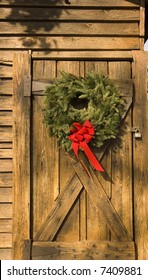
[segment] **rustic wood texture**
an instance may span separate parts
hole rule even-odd
[[[42,241],[48,240],[52,241],[57,233],[59,229],[66,217],[72,206],[79,194],[82,189],[82,186],[78,179],[76,175],[68,182],[68,183],[55,201],[52,209],[49,216],[48,216],[43,224],[37,233],[34,239],[35,240],[44,240]]]
[[[12,179],[12,173],[0,173],[0,187],[5,187],[3,186],[8,187],[12,187],[13,184]]]
[[[1,220],[0,221],[0,233],[12,233],[12,219],[3,219]]]
[[[145,0],[140,0],[140,27],[139,25],[140,33],[140,50],[144,50],[145,36],[145,15],[146,17],[145,12]]]
[[[57,236],[56,241],[70,241],[72,242],[76,240],[79,241],[80,226],[79,219],[79,215],[80,211],[79,206],[79,201],[77,200],[73,208],[69,213],[68,217],[62,227]],[[65,152],[62,148],[60,152],[59,173],[60,171],[59,177],[60,175],[60,192],[64,189],[66,184],[74,174],[74,171],[68,157],[66,157]],[[75,75],[79,75],[80,73],[80,65],[79,61],[58,61],[57,64],[57,76],[60,76],[60,71],[65,70],[63,71],[69,72]]]
[[[14,0],[1,0],[1,5],[8,5],[17,6],[18,4],[24,6],[33,6],[31,5],[40,6],[48,6],[46,7],[55,6],[71,6],[69,7],[76,6],[80,6],[85,7],[89,6],[94,7],[136,7],[140,5],[140,0],[131,1],[119,0],[121,1],[115,0],[111,0],[113,1],[107,0],[91,0],[91,4],[89,0],[82,0],[84,1],[78,0],[72,0],[68,1],[62,0],[42,0],[42,4],[40,1],[41,0],[36,0],[34,3],[34,0],[15,0],[15,3]]]
[[[4,203],[0,205],[0,219],[8,219],[12,218],[12,205],[13,204],[9,203],[4,204]]]
[[[0,236],[0,248],[11,248],[12,246],[12,234],[8,233],[1,233]]]
[[[59,151],[57,145],[56,139],[50,138],[48,130],[43,122],[43,96],[37,96],[33,98],[32,107],[33,105],[32,118],[32,136],[33,134],[32,143],[32,167],[33,177],[32,181],[33,187],[33,195],[32,199],[33,203],[33,238],[37,233],[42,224],[45,220],[49,212],[51,211],[54,201],[59,193],[59,180],[58,173],[59,165],[58,167],[59,157]],[[49,79],[54,79],[56,74],[56,65],[55,61],[34,61],[33,66],[33,78],[37,80],[39,79],[43,80],[48,78]]]
[[[0,64],[3,65],[1,64],[7,65],[11,65],[12,67],[13,61],[13,52],[15,51],[10,51],[12,52],[8,51],[2,50],[0,52]]]
[[[135,100],[133,112],[133,126],[141,128],[142,134],[142,138],[138,140],[133,137],[134,161],[134,206],[134,210],[135,240],[137,248],[137,258],[140,260],[147,260],[148,258],[148,209],[147,205],[148,197],[148,175],[147,152],[148,147],[147,144],[148,116],[147,105],[147,95],[148,89],[147,85],[148,75],[147,69],[148,63],[148,52],[133,52],[134,57],[133,70],[133,76],[135,87]]]
[[[1,36],[0,41],[0,144],[0,233],[6,234],[5,243],[9,242],[12,219],[12,156],[13,126],[12,111],[16,109],[13,105],[12,93],[13,89],[12,80],[13,53],[16,49],[19,54],[21,50],[32,49],[32,57],[35,59],[32,72],[34,80],[50,82],[50,76],[53,80],[61,68],[84,76],[88,68],[98,71],[98,65],[102,65],[102,69],[106,69],[111,77],[128,80],[131,78],[131,62],[133,57],[132,50],[144,49],[144,0],[129,1],[125,0],[82,0],[59,1],[51,0],[0,0],[0,15],[1,23],[0,32]],[[135,232],[135,237],[137,244],[139,260],[147,258],[147,239],[145,233],[147,229],[141,217],[148,215],[144,210],[144,205],[147,196],[146,187],[143,192],[142,185],[146,186],[147,178],[147,172],[144,167],[145,160],[141,159],[147,146],[142,146],[146,138],[146,131],[141,141],[134,140],[134,147],[132,147],[132,139],[131,132],[127,132],[123,137],[122,148],[118,148],[116,154],[111,150],[105,153],[101,160],[107,171],[107,176],[98,175],[98,180],[111,200],[131,236],[133,235],[132,206],[131,202],[134,194],[135,202],[134,206]],[[64,190],[65,185],[73,173],[70,162],[64,157],[64,152],[60,151],[60,158],[57,149],[56,141],[52,142],[48,138],[48,133],[42,123],[41,115],[43,94],[43,90],[35,91],[33,86],[33,111],[32,118],[31,142],[32,179],[33,188],[32,199],[34,209],[37,213],[31,234],[34,236],[54,205],[54,201]],[[115,237],[107,230],[105,221],[95,207],[91,207],[91,201],[87,195],[86,190],[82,188],[80,193],[64,221],[56,236],[56,241],[69,241],[92,239],[100,240],[107,239],[115,240]],[[133,124],[138,125],[139,121],[145,132],[147,128],[145,118],[147,110],[143,110],[143,119],[140,111],[141,105],[145,109],[146,99],[141,97],[146,85],[139,80],[138,71],[146,75],[146,70],[142,70],[144,63],[144,57],[136,55],[133,74],[136,73],[135,84],[136,93],[141,92],[135,96],[137,97],[132,120],[132,112],[129,108],[126,118],[127,125],[129,131]],[[0,248],[0,259],[11,259],[11,249]],[[31,93],[24,77],[24,85],[20,86],[20,93],[25,85],[24,95]],[[55,158],[55,163],[54,167],[49,164],[48,155]],[[44,159],[46,164],[55,170],[52,175],[43,163]],[[122,91],[129,93],[129,87],[122,86]],[[133,175],[132,160],[137,162]],[[133,194],[132,186],[136,181],[136,189]],[[67,175],[61,176],[67,165]],[[46,147],[50,143],[51,149],[48,154]],[[142,60],[141,68],[138,64],[140,59]],[[129,96],[128,103],[130,108],[131,100]],[[39,173],[44,170],[42,179]],[[37,182],[39,191],[34,188]],[[92,228],[94,221],[97,229]],[[139,212],[139,203],[143,205]],[[37,121],[39,119],[39,129],[37,133],[38,126]],[[53,180],[54,187],[49,183]],[[98,64],[95,60],[102,60]],[[142,169],[141,176],[137,176]],[[51,189],[49,198],[49,185]],[[43,149],[38,148],[43,144]],[[31,236],[25,236],[28,240]],[[4,237],[0,236],[1,242]],[[42,191],[43,195],[38,197]],[[32,85],[29,80],[29,87]],[[35,176],[37,167],[38,172]]]
[[[127,37],[90,37],[80,36],[82,37],[74,36],[70,37],[58,36],[60,37],[52,36],[53,37],[46,36],[46,38],[39,36],[32,37],[28,36],[26,38],[21,36],[22,37],[7,37],[5,36],[0,38],[0,44],[1,48],[6,49],[6,50],[11,48],[20,49],[32,49],[30,50],[42,49],[40,50],[46,49],[46,50],[50,48],[52,50],[58,49],[63,50],[84,50],[82,49],[89,50],[131,50],[135,49],[136,50],[140,49],[140,41],[138,37],[131,37],[133,38]]]
[[[69,20],[71,21],[75,20],[77,22],[82,20],[87,21],[91,20],[92,21],[96,20],[99,21],[130,21],[130,22],[139,20],[140,16],[139,8],[137,9],[127,9],[127,10],[122,8],[120,9],[106,9],[104,14],[104,9],[84,9],[82,14],[81,10],[75,9],[63,9],[61,8],[57,9],[53,9],[41,8],[37,9],[31,8],[23,8],[24,13],[20,13],[20,7],[16,7],[13,14],[11,8],[2,8],[0,12],[0,19],[7,19],[8,21],[15,20],[19,20],[21,19],[22,21],[27,19],[32,20],[40,20],[44,18],[44,20],[59,21],[63,20],[65,21]],[[49,30],[49,26],[43,25],[42,24],[42,29]],[[33,29],[29,28],[29,23],[28,25],[24,23],[26,26],[28,30],[28,31]],[[37,30],[38,26],[38,25],[34,26]],[[12,25],[12,26],[15,25],[15,21]],[[88,26],[88,31],[89,29],[89,24]],[[23,21],[21,24],[23,25]],[[119,27],[120,29],[120,25],[119,23]],[[6,28],[8,31],[7,27]],[[1,32],[2,28],[0,31]]]
[[[86,50],[80,51],[82,50],[76,51],[55,51],[51,50],[50,52],[46,51],[34,51],[36,50],[32,51],[32,58],[37,59],[46,59],[44,58],[53,59],[84,59],[89,60],[87,59],[95,60],[99,59],[106,60],[132,60],[132,51],[115,51],[117,50],[109,51],[110,50],[104,51],[95,51],[91,50],[87,51]]]
[[[0,142],[11,142],[13,138],[12,131],[12,127],[5,127],[1,126],[0,129]]]
[[[12,160],[10,159],[0,159],[0,168],[1,172],[12,172]]]
[[[0,49],[30,49],[34,50],[38,49],[63,50],[67,49],[90,50],[124,50],[139,49],[142,44],[140,35],[143,27],[143,20],[142,13],[143,11],[140,7],[141,2],[130,3],[127,1],[91,1],[91,5],[88,0],[86,1],[74,1],[70,2],[60,1],[46,1],[39,3],[26,1],[19,2],[19,6],[16,5],[17,1],[1,3],[0,17],[1,21],[0,34],[4,35],[0,40]]]
[[[63,242],[65,243],[59,242],[33,242],[32,253],[32,259],[35,260],[54,260],[58,259],[63,260],[69,259],[70,260],[128,260],[134,260],[135,258],[135,252],[134,243],[132,242],[107,242],[104,241],[100,242],[75,242],[71,243]]]
[[[4,149],[2,150],[7,149],[12,149],[12,142],[0,142],[0,149]]]
[[[1,79],[0,82],[0,94],[3,95],[11,95],[13,90],[13,86],[12,81],[11,79]]]
[[[10,249],[6,249],[2,248],[2,250],[0,247],[0,259],[3,260],[11,260],[12,258],[12,250]]]
[[[123,221],[131,236],[133,235],[133,223],[132,219],[133,215],[132,202],[133,191],[132,188],[133,184],[132,179],[132,137],[131,133],[132,121],[132,115],[131,111],[132,109],[131,107],[125,120],[126,125],[128,129],[123,130],[123,134],[122,139],[119,139],[120,143],[116,143],[116,150],[112,149],[112,196],[111,200],[116,209]],[[124,79],[126,80],[131,79],[131,62],[109,62],[109,74],[111,78]],[[128,95],[132,96],[133,92],[133,87],[129,87]]]
[[[102,213],[99,208],[98,210],[94,207],[92,207],[92,202],[88,194],[87,203],[87,239],[90,240],[109,240],[109,230],[106,224],[106,222]],[[107,61],[85,61],[85,71],[86,75],[87,73],[92,71],[97,72],[101,72],[104,76],[108,75],[108,65]],[[108,152],[106,154],[105,152],[103,159],[102,164],[107,170],[110,166],[110,164],[111,158]],[[108,195],[109,195],[110,191],[111,183],[108,181],[103,180],[103,184],[104,188]],[[100,182],[102,178],[102,175],[98,172],[97,176]],[[95,223],[95,228],[94,226]]]
[[[131,238],[123,224],[120,218],[109,199],[109,198],[101,185],[95,176],[90,165],[88,165],[87,161],[84,161],[84,156],[83,159],[83,163],[89,175],[88,177],[82,166],[79,162],[73,165],[74,169],[85,188],[87,192],[88,193],[94,207],[101,210],[105,218],[106,222],[108,226],[115,235],[118,241],[129,241],[132,239]]]
[[[105,35],[110,35],[114,34],[115,36],[119,35],[126,36],[138,36],[139,34],[139,29],[138,22],[131,23],[131,19],[130,22],[122,23],[121,22],[117,23],[93,23],[82,23],[78,22],[72,23],[74,22],[67,23],[65,22],[59,23],[56,25],[53,24],[53,28],[50,30],[50,34],[53,35],[82,35],[82,36],[86,34],[98,36]],[[26,35],[28,34],[28,30],[33,30],[34,28],[34,22],[30,22],[24,23],[23,27],[22,25],[22,21],[19,25],[15,26],[13,22],[1,22],[0,30],[0,34],[17,35],[21,34]],[[43,24],[42,22],[36,22],[36,29],[38,30],[38,34],[43,34],[48,36],[49,34],[49,22]],[[97,20],[100,16],[99,14],[96,16]],[[93,17],[93,14],[89,16]],[[107,15],[108,18],[111,15]],[[121,15],[122,18],[125,15]],[[36,34],[36,31],[34,31],[34,34]],[[86,15],[87,20],[89,19]],[[82,20],[86,21],[85,18]],[[36,15],[33,16],[36,18]],[[73,15],[73,17],[75,16],[77,15]],[[112,16],[113,18],[114,20],[114,16]],[[54,11],[51,12],[54,13]],[[127,13],[128,15],[128,10]],[[3,18],[3,13],[2,16]],[[69,17],[71,16],[70,14]]]
[[[5,188],[0,188],[0,203],[7,202],[5,201],[9,202],[12,202],[12,188],[7,188],[3,187]]]
[[[23,248],[22,259],[25,260],[30,260],[31,256],[31,240],[30,239],[28,240],[24,240],[23,243]]]
[[[2,96],[4,95],[0,96],[0,109],[3,110],[12,110],[12,96]]]
[[[1,149],[0,147],[0,158],[12,158],[13,152],[13,150],[11,149]]]
[[[13,116],[12,118],[12,112],[4,111],[0,111],[0,126],[4,126],[4,125],[8,126],[12,126],[13,121],[12,120]]]
[[[110,240],[111,235],[110,228],[114,232],[118,240],[132,240],[121,221],[117,213],[109,201],[112,195],[111,188],[111,180],[105,180],[100,176],[98,176],[97,184],[100,183],[100,188],[104,188],[107,194],[106,199],[111,207],[108,212],[110,216],[110,212],[118,218],[115,226],[113,219],[107,218],[107,223],[104,211],[102,216],[102,208],[98,207],[99,203],[95,193],[94,197],[95,205],[93,205],[92,197],[87,189],[88,195],[83,188],[83,184],[75,181],[76,179],[72,168],[72,164],[68,157],[66,157],[65,152],[61,149],[59,160],[59,173],[56,173],[59,178],[59,184],[58,182],[51,184],[50,196],[51,202],[46,204],[46,211],[41,211],[44,205],[39,205],[38,203],[43,193],[44,201],[45,203],[45,198],[48,198],[49,188],[44,184],[44,190],[48,189],[46,194],[41,190],[38,195],[36,191],[39,188],[35,188],[33,197],[34,209],[33,217],[35,222],[33,232],[34,240],[65,242],[69,241],[70,242],[90,240],[96,240],[96,242],[102,240]],[[61,69],[77,75],[79,74],[83,76],[90,71],[102,71],[102,73],[106,75],[111,67],[109,65],[106,61],[60,61],[48,60],[44,60],[35,60],[33,63],[33,78],[34,80],[32,89],[33,99],[33,132],[34,138],[33,142],[35,146],[33,149],[35,167],[32,168],[39,171],[33,172],[35,181],[38,175],[36,174],[41,174],[40,179],[36,185],[34,180],[34,186],[39,186],[40,189],[41,176],[44,179],[43,171],[49,163],[47,161],[44,167],[42,163],[42,172],[38,172],[40,171],[38,158],[42,158],[43,157],[36,154],[40,153],[37,147],[42,146],[45,140],[46,145],[49,139],[42,135],[42,129],[37,129],[35,121],[40,119],[42,107],[42,98],[43,100],[45,86],[53,82],[55,76],[60,74]],[[116,75],[114,80],[128,100],[127,111],[131,105],[133,89],[131,79],[124,74],[122,76],[123,80],[119,82]],[[108,170],[108,176],[111,175],[111,152],[104,155],[102,162]],[[127,64],[129,67],[130,62],[123,62],[123,68],[127,70]],[[51,142],[49,146],[53,143],[55,139],[51,138]],[[116,69],[114,61],[112,69]],[[36,143],[41,140],[41,144]],[[119,72],[121,67],[119,63]],[[37,122],[38,128],[40,122]],[[49,176],[48,172],[45,177]],[[65,183],[69,180],[68,184]],[[56,198],[54,203],[54,197]],[[118,228],[118,222],[120,230]],[[127,71],[128,76],[129,71]],[[95,227],[93,226],[95,222]]]
[[[31,64],[30,56],[28,52],[24,52],[22,53],[16,53],[14,56],[14,73],[13,77],[14,101],[14,108],[15,112],[14,119],[14,146],[13,144],[14,152],[13,164],[14,176],[14,202],[13,209],[14,213],[13,220],[13,259],[22,259],[22,243],[24,239],[30,239],[30,107],[31,103],[30,101],[30,97],[24,97],[24,85],[25,75],[30,75],[31,68]]]
[[[57,194],[57,189],[59,184],[58,181],[58,151],[56,141],[52,141],[49,137],[48,130],[43,123],[42,104],[42,97],[36,97],[33,101],[33,137],[32,148],[33,148],[32,152],[33,158],[32,157],[33,169],[33,198],[32,196],[33,202],[33,236],[34,236],[45,219],[52,207],[53,203],[56,198]]]
[[[0,77],[5,78],[6,77],[7,78],[11,78],[12,76],[12,66],[10,65],[0,64]]]
[[[125,79],[121,80],[117,79],[112,79],[112,80],[123,94],[126,98],[129,97],[129,98],[133,96],[134,95],[130,93],[133,92],[133,83],[131,79]],[[54,79],[50,79],[48,78],[42,81],[43,82],[37,81],[32,81],[32,95],[43,96],[45,95],[45,88],[47,87],[54,82]],[[84,72],[88,72],[86,69],[87,65],[87,60],[85,63],[83,60],[83,64],[86,65],[86,67],[84,66],[82,67],[82,62],[79,63],[79,68],[84,68]],[[101,71],[101,68],[95,66],[95,68],[93,67],[87,68],[91,70],[88,71],[93,71],[90,69],[96,69],[96,71]],[[99,66],[99,63],[94,62],[93,64],[92,62],[89,64],[93,65],[98,64]],[[104,62],[100,62],[100,65],[104,65]],[[127,106],[126,104],[125,106]]]

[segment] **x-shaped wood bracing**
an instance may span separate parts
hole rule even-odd
[[[132,241],[132,239],[120,218],[109,198],[104,189],[98,180],[93,170],[88,162],[85,157],[81,155],[83,164],[82,167],[81,161],[71,158],[73,167],[75,171],[74,175],[66,185],[63,191],[59,195],[54,203],[53,207],[50,213],[47,217],[45,221],[40,228],[35,237],[34,240],[43,241],[52,241],[54,238],[67,215],[83,188],[84,187],[88,194],[93,204],[96,209],[100,209],[105,217],[106,223],[111,231],[116,237],[117,241]],[[132,96],[126,97],[127,101],[126,109],[122,119],[124,119],[132,103]],[[107,148],[106,145],[100,155],[100,159],[101,159]],[[86,169],[84,171],[83,165]]]

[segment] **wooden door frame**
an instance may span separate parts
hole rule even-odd
[[[148,102],[148,51],[133,51],[133,63],[132,72],[134,84],[135,92],[134,104],[133,113],[133,126],[140,128],[142,133],[142,137],[139,141],[134,138],[133,141],[133,157],[134,167],[133,171],[134,185],[134,236],[137,249],[137,254],[136,258],[139,260],[148,260],[148,172],[147,165],[148,167],[147,157],[148,143],[147,139],[148,131],[148,108],[147,110]]]
[[[30,252],[31,241],[30,240],[30,126],[31,90],[31,54],[27,51],[22,51],[24,52],[15,53],[13,63],[14,61],[14,74],[13,78],[14,86],[13,85],[14,93],[14,143],[13,145],[14,151],[13,170],[14,174],[14,195],[13,218],[13,259],[25,259],[29,258]],[[88,186],[90,182],[88,184],[88,178],[82,174],[82,167],[79,162],[75,162],[73,165],[78,177],[80,178],[86,189],[89,193]],[[137,234],[138,238],[137,241],[139,253],[139,259],[147,255],[145,243],[143,244],[142,236]],[[134,60],[134,65],[133,69],[139,61],[139,51],[135,51],[133,54]],[[92,187],[91,194],[93,198],[97,198],[92,193],[96,194],[95,190],[95,186],[96,182],[92,181],[90,186]],[[86,167],[91,177],[94,180],[94,173],[86,163]],[[140,88],[139,83],[135,81],[136,86]],[[141,65],[144,67],[144,57]],[[137,156],[137,150],[135,153],[135,159]],[[132,239],[128,236],[129,240]],[[139,191],[135,191],[139,194]],[[135,198],[135,204],[137,201]],[[27,250],[28,254],[25,254]],[[138,214],[137,211],[134,213]],[[98,201],[96,201],[97,206]]]

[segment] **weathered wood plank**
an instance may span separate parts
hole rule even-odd
[[[88,217],[87,216],[87,193],[85,189],[83,188],[80,194],[79,199],[79,241],[84,241],[88,239],[87,221]],[[79,64],[79,75],[83,77],[85,77],[86,72],[85,65],[85,61],[80,61]]]
[[[0,38],[0,48],[5,48],[6,50],[11,48],[20,49],[52,49],[57,50],[55,49],[66,50],[101,50],[132,50],[136,49],[135,50],[140,48],[140,42],[138,37],[121,37],[123,38],[117,37],[76,37],[78,36],[72,37],[60,37],[51,36],[53,37],[46,36],[46,39],[44,36],[40,36],[30,37],[29,36],[25,37],[19,36],[21,37],[7,37],[5,36]]]
[[[32,243],[31,245],[31,239],[27,240],[24,240],[23,243],[23,250],[22,259],[25,260],[30,260],[31,254],[31,247]]]
[[[12,126],[13,120],[12,121],[13,115],[12,117],[12,112],[10,112],[0,111],[0,125],[5,126]]]
[[[87,222],[87,194],[84,188],[80,194],[79,199],[79,239],[80,241],[84,241],[88,239]]]
[[[12,127],[0,127],[0,142],[11,142],[13,138],[12,131]]]
[[[14,146],[13,144],[14,152],[13,166],[14,174],[14,204],[13,208],[14,212],[13,223],[13,259],[21,259],[23,247],[22,246],[22,240],[30,238],[30,105],[31,107],[30,97],[24,97],[24,81],[26,75],[30,75],[31,67],[31,61],[30,56],[28,52],[24,52],[22,53],[15,53],[14,58],[14,73],[13,77],[14,99],[14,109],[15,113],[14,130]]]
[[[128,99],[127,97],[133,97],[133,80],[129,78],[130,79],[126,78],[128,79],[123,78],[125,79],[116,79],[117,77],[117,75],[113,76],[116,78],[114,79],[115,78],[111,78],[113,81],[117,86],[122,93],[124,97],[125,96]],[[127,73],[131,73],[128,71],[129,69],[128,67]],[[111,71],[111,70],[112,69],[108,70]],[[128,66],[130,65],[129,63]]]
[[[12,110],[12,96],[0,96],[0,110]]]
[[[12,173],[0,173],[0,187],[12,187]]]
[[[79,239],[80,226],[79,219],[80,215],[79,202],[79,198],[75,203],[74,207],[72,209],[69,213],[68,217],[62,227],[58,234],[56,241],[67,241],[71,242],[78,241]],[[72,167],[71,162],[67,156],[66,156],[65,152],[62,148],[60,151],[60,164],[59,168],[60,184],[60,192],[62,192],[65,187],[66,184],[71,178],[74,174],[74,171]],[[58,78],[61,74],[60,71],[65,71],[71,73],[75,75],[79,75],[80,73],[80,65],[79,61],[58,61],[57,64],[57,74]]]
[[[148,166],[147,161],[148,147],[147,143],[148,143],[147,137],[148,133],[148,122],[147,97],[148,89],[147,85],[148,75],[147,69],[148,63],[148,53],[140,51],[133,53],[134,57],[133,69],[133,73],[135,89],[135,100],[133,114],[133,126],[141,128],[142,134],[142,138],[138,140],[133,137],[134,161],[134,210],[135,240],[137,248],[137,254],[139,260],[144,260],[148,259],[148,209],[147,205],[148,199]]]
[[[1,79],[0,82],[0,94],[3,95],[8,95],[6,94],[11,95],[13,90],[12,87],[12,80]]]
[[[107,71],[107,67],[108,69],[107,65],[107,61],[85,61],[85,74],[87,74],[92,71],[97,72],[101,72],[102,74],[106,76],[108,74]]]
[[[1,204],[0,209],[0,219],[8,219],[12,218],[12,204],[11,203],[3,204],[5,203]]]
[[[122,132],[122,127],[121,130],[122,139],[120,135],[119,139],[120,144],[117,144],[116,151],[114,148],[112,151],[112,196],[111,200],[116,210],[120,216],[123,222],[131,236],[133,236],[133,221],[132,216],[133,218],[132,199],[133,195],[132,186],[133,185],[132,180],[132,136],[130,130],[132,126],[132,121],[131,108],[130,108],[125,120],[126,125],[130,129]],[[109,76],[113,79],[117,78],[122,80],[123,79],[130,81],[131,77],[131,63],[127,61],[123,62],[109,62]],[[129,83],[127,86],[128,96],[133,95],[133,81],[131,81],[131,87]],[[123,92],[124,85],[121,89]],[[113,235],[112,238],[116,238]]]
[[[89,59],[94,60],[99,59],[106,60],[132,60],[132,52],[130,51],[115,51],[117,50],[112,51],[106,50],[108,51],[91,51],[93,50],[87,51],[64,51],[56,51],[50,50],[50,52],[48,51],[44,51],[46,52],[41,51],[37,52],[38,51],[32,51],[32,58],[35,59],[46,59],[44,58],[53,59],[70,59],[68,58],[75,59]]]
[[[3,219],[1,220],[0,221],[0,233],[12,233],[12,219]]]
[[[145,21],[146,14],[145,5],[145,0],[141,0],[140,3],[140,24],[139,28],[140,36],[141,37],[140,40],[140,50],[144,50],[145,36],[145,24],[146,26]]]
[[[140,36],[144,37],[145,35],[145,0],[140,0],[140,27],[139,25],[140,32]]]
[[[47,60],[46,62],[43,60],[34,60],[33,63],[33,80],[40,81],[38,82],[43,81],[47,81],[45,82],[52,80],[54,80],[56,77],[56,61],[54,60]]]
[[[11,248],[12,246],[12,234],[10,233],[0,233],[0,248]]]
[[[139,21],[140,19],[140,13],[139,9],[105,9],[107,10],[101,9],[83,9],[83,13],[82,14],[82,10],[74,9],[57,9],[38,8],[40,9],[30,7],[28,8],[23,8],[23,14],[20,10],[20,7],[16,7],[13,13],[12,10],[13,9],[3,8],[0,11],[0,19],[7,19],[8,21],[13,20],[22,20],[21,25],[23,25],[24,24],[27,28],[27,24],[25,21],[23,24],[23,20],[35,20],[37,21],[45,19],[51,21],[50,25],[47,26],[48,30],[51,30],[54,25],[58,25],[57,21],[68,20],[73,21],[95,21],[93,20],[102,21]],[[38,25],[36,25],[35,28],[36,29]],[[15,22],[12,23],[15,25]]]
[[[107,227],[106,222],[102,213],[100,210],[95,208],[88,194],[87,201],[87,239],[90,240],[98,240],[96,241],[105,240],[109,240],[109,231]],[[86,75],[87,73],[92,71],[96,72],[100,72],[104,75],[107,76],[108,74],[108,65],[106,61],[85,61],[85,71]],[[104,180],[103,185],[107,194],[109,193],[110,183]],[[108,156],[108,164],[110,164],[110,160]]]
[[[135,258],[135,247],[133,242],[115,242],[103,241],[101,242],[75,242],[71,243],[63,242],[65,243],[59,242],[33,242],[32,253],[32,259],[35,260],[40,260],[38,259],[45,260],[53,260],[60,260],[64,259],[73,260],[128,260],[134,260]]]
[[[22,22],[22,21],[16,25],[12,22],[1,22],[0,29],[0,34],[7,34],[18,35],[22,34],[25,35],[29,33],[36,35],[38,34],[45,35],[71,35],[99,35],[97,36],[104,35],[102,36],[107,35],[134,36],[139,35],[139,26],[138,22],[134,22],[133,24],[130,20],[130,22],[122,23],[121,22],[115,23],[108,23],[96,22],[98,23],[88,22],[70,22],[66,23],[65,21],[63,22],[57,23],[51,22],[53,23],[47,22]],[[1,70],[6,74],[6,70],[5,69]],[[90,11],[88,11],[89,15]]]
[[[43,105],[43,97],[35,97],[33,100],[33,114],[32,112],[33,120],[33,171],[33,198],[34,196],[33,205],[33,213],[34,217],[33,222],[33,238],[45,220],[52,208],[54,201],[59,193],[59,176],[58,172],[59,168],[59,150],[57,146],[57,142],[55,138],[49,137],[49,133],[48,129],[43,122],[43,111],[42,113]],[[33,61],[33,78],[37,80],[50,78],[55,80],[56,74],[56,61],[40,61]],[[49,172],[50,169],[53,172]]]
[[[54,201],[59,193],[59,174],[58,172],[59,168],[58,163],[59,165],[59,151],[56,139],[52,137],[49,137],[49,133],[48,129],[43,122],[43,97],[35,97],[32,104],[33,106],[32,116],[33,118],[32,122],[33,124],[33,156],[32,160],[33,166],[33,217],[34,215],[33,224],[33,236],[35,236],[37,232],[51,210],[53,205]],[[40,71],[47,69],[47,68],[51,70],[47,71],[47,75],[51,76],[53,69],[53,64],[48,64],[51,66],[42,68],[39,62],[40,67]],[[35,71],[38,69],[38,65],[34,65],[34,75],[37,79],[38,75],[42,78],[41,72]]]
[[[79,181],[76,175],[66,184],[65,188],[57,198],[54,203],[53,208],[51,212],[48,216],[43,224],[37,233],[34,239],[35,240],[48,240],[52,241],[68,213],[79,194],[82,188],[82,184]]]
[[[12,188],[8,188],[4,187],[6,188],[0,188],[0,203],[12,202]]]
[[[15,0],[15,3],[14,0],[1,0],[1,5],[10,5],[14,6],[14,7],[18,5],[21,6],[44,6],[50,7],[51,6],[71,6],[69,7],[75,6],[79,6],[88,7],[86,6],[95,7],[136,7],[140,5],[140,1],[139,0],[131,1],[119,0],[121,1],[115,0],[111,0],[113,1],[107,0],[91,0],[91,4],[89,0],[82,0],[84,1],[78,0],[72,0],[68,1],[62,0],[42,0],[42,2],[40,2],[40,0],[33,1],[35,0]]]
[[[112,79],[118,88],[120,89],[124,96],[133,96],[133,83],[132,79],[126,79],[120,80],[116,79]],[[48,77],[48,79],[42,82],[38,81],[33,81],[32,84],[32,94],[35,95],[45,95],[45,90],[46,86],[48,86],[52,83],[53,83],[55,79],[48,80],[50,79]],[[94,70],[94,71],[98,71],[101,70],[97,67],[95,67]],[[99,62],[98,60],[97,64],[99,65],[100,64],[98,63],[103,64],[103,62]],[[89,71],[92,71],[91,68],[90,66]],[[76,73],[77,76],[78,74],[79,69]],[[87,66],[87,61],[85,63]],[[66,62],[63,63],[66,65]],[[90,63],[93,65],[93,62]],[[65,71],[67,70],[64,67]],[[95,65],[95,61],[94,64]]]
[[[0,149],[12,149],[12,142],[0,142]]]
[[[131,78],[131,63],[128,61],[121,61],[123,62],[117,61],[119,62],[115,61],[117,62],[109,62],[109,75],[111,79],[116,79],[120,80],[119,79],[127,81],[125,80],[128,80],[128,82]]]
[[[2,249],[4,248],[0,249],[0,259],[3,260],[11,260],[12,258],[12,254],[11,256],[12,250],[10,249]]]
[[[13,154],[13,150],[11,149],[1,149],[0,147],[0,158],[12,158]]]
[[[0,159],[0,171],[3,172],[12,172],[12,159]]]
[[[15,51],[9,51],[1,50],[0,53],[0,64],[7,64],[12,65],[13,56],[13,52]]]
[[[48,82],[33,81],[32,82],[32,94],[37,95],[41,95],[46,94],[44,92],[46,87],[50,85],[48,84],[52,84],[50,83],[52,82],[56,79],[54,79],[52,80],[47,83]]]
[[[85,188],[91,200],[94,207],[101,209],[102,212],[106,220],[106,222],[111,231],[114,233],[118,241],[128,241],[132,240],[115,209],[110,201],[110,200],[97,178],[92,170],[91,166],[87,162],[83,156],[83,163],[89,175],[87,177],[86,173],[83,168],[79,162],[73,164],[74,169]]]
[[[0,64],[0,78],[12,78],[12,66],[10,65],[6,65],[2,64],[4,65]]]

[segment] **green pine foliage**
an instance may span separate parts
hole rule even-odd
[[[76,76],[65,72],[61,72],[61,78],[56,79],[54,83],[47,87],[45,91],[46,95],[44,101],[44,120],[49,129],[50,135],[54,135],[57,137],[60,147],[64,147],[66,151],[71,151],[71,142],[67,136],[70,135],[70,126],[75,122],[80,122],[82,125],[86,120],[90,120],[95,129],[95,135],[90,144],[99,148],[109,139],[116,138],[119,131],[119,126],[123,112],[124,112],[125,100],[122,95],[117,86],[110,80],[108,76],[104,76],[99,73],[89,73],[85,78]],[[83,108],[78,108],[72,104],[76,99],[79,107],[79,101],[88,105]]]

